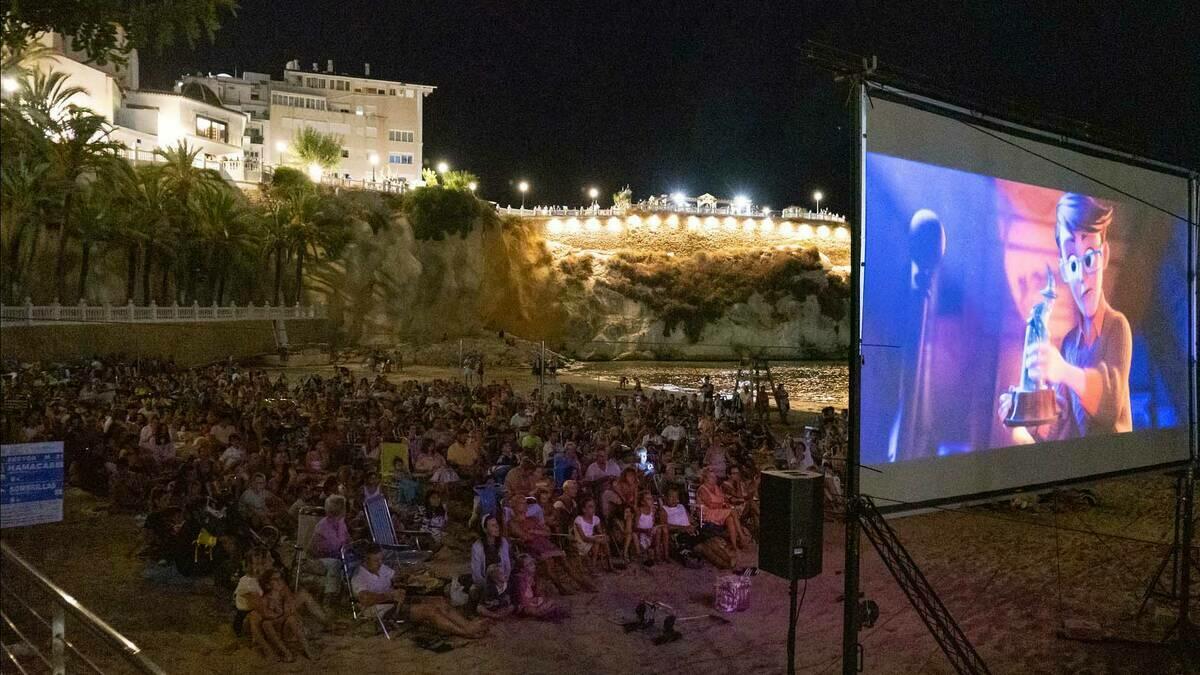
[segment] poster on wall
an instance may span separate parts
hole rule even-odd
[[[0,445],[0,528],[14,527],[59,522],[63,519],[64,470],[62,441]]]

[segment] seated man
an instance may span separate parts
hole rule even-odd
[[[394,571],[383,563],[383,551],[377,544],[371,544],[366,548],[364,560],[351,580],[352,591],[364,610],[386,620],[400,620],[429,625],[442,633],[473,639],[483,637],[487,631],[487,622],[480,620],[470,621],[450,606],[444,598],[436,597],[408,599],[405,591],[400,587]]]

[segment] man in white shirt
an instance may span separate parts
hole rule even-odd
[[[220,461],[226,470],[230,469],[244,461],[246,456],[245,450],[241,448],[241,436],[235,433],[230,435],[229,440],[230,444],[219,457]]]
[[[531,422],[531,414],[527,411],[519,411],[510,418],[510,426],[516,430],[520,430],[529,426]]]
[[[590,465],[585,473],[584,480],[590,482],[619,477],[621,470],[620,464],[610,459],[608,449],[600,448],[597,452],[596,460]]]
[[[674,417],[668,418],[668,424],[662,429],[661,436],[670,443],[675,443],[684,439],[686,435],[686,430],[680,425]]]
[[[377,544],[370,544],[365,551],[365,558],[351,580],[351,589],[362,608],[366,611],[386,620],[412,621],[419,624],[429,624],[444,633],[472,639],[483,637],[487,632],[487,624],[481,620],[470,621],[450,606],[444,597],[425,597],[418,600],[409,600],[404,589],[396,588],[395,572],[383,563],[383,551]]]

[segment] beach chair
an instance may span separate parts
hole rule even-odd
[[[302,507],[298,513],[296,538],[293,544],[294,555],[293,559],[294,591],[299,591],[302,570],[308,555],[308,551],[317,524],[324,515],[324,507]]]
[[[432,532],[417,530],[403,530],[399,533],[408,537],[409,543],[403,544],[398,539],[386,498],[381,495],[375,495],[364,500],[363,509],[372,540],[384,550],[386,560],[399,566],[410,566],[428,561],[432,555],[432,551],[422,550],[421,537],[428,537],[432,540]]]
[[[376,624],[387,640],[392,640],[394,630],[401,629],[403,633],[411,629],[412,625],[399,619],[386,619],[378,613],[361,607],[352,586],[352,580],[353,576],[349,559],[346,554],[345,547],[339,551],[339,557],[344,587],[349,597],[351,615],[356,624],[360,625],[368,622]],[[391,623],[391,630],[388,629]]]

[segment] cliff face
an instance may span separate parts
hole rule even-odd
[[[365,225],[357,231],[341,262],[314,269],[310,289],[325,303],[350,339],[369,343],[402,340],[424,342],[501,330],[534,340],[544,339],[556,350],[583,359],[644,358],[685,359],[726,359],[752,353],[778,359],[841,357],[845,354],[848,326],[844,317],[846,296],[845,275],[814,249],[701,252],[688,254],[586,251],[544,241],[537,225],[516,219],[496,220],[488,214],[464,236],[452,235],[440,241],[417,241],[403,216],[393,216],[390,226],[374,233]]]

